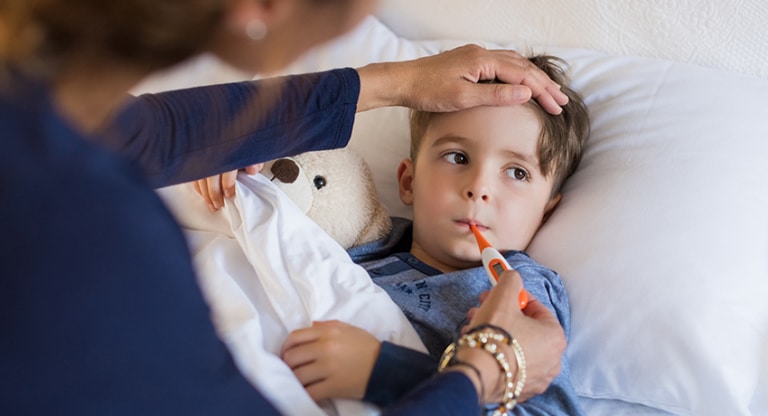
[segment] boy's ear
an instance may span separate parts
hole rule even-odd
[[[561,193],[557,193],[557,194],[553,196],[547,204],[545,208],[544,215],[543,214],[542,224],[543,224],[547,221],[554,210],[560,201],[562,196]]]
[[[397,175],[399,190],[399,195],[402,203],[407,206],[411,206],[413,203],[413,190],[412,186],[413,182],[413,162],[409,159],[404,159],[397,168]]]

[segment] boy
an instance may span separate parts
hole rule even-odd
[[[401,202],[413,207],[413,222],[395,218],[393,231],[387,239],[352,249],[350,255],[366,268],[375,282],[386,291],[403,310],[421,337],[433,358],[437,358],[460,331],[469,309],[477,304],[478,296],[491,287],[480,261],[480,252],[469,226],[475,224],[491,244],[505,255],[512,268],[518,271],[528,292],[554,312],[567,335],[569,331],[569,307],[562,281],[556,273],[535,262],[523,252],[559,202],[561,185],[577,168],[589,130],[589,121],[585,105],[577,93],[563,86],[570,100],[559,116],[551,116],[533,102],[513,107],[483,107],[451,113],[413,112],[411,119],[411,158],[402,161],[397,171]],[[394,354],[392,345],[383,343],[375,364],[359,359],[353,347],[346,346],[343,353],[320,345],[319,339],[329,339],[332,328],[341,337],[340,323],[313,326],[293,333],[284,345],[284,358],[316,399],[328,394],[346,394],[362,396],[360,392],[322,386],[324,379],[333,383],[341,379],[333,374],[352,370],[364,374],[357,382],[365,387],[364,398],[386,404],[378,390],[397,389],[394,381],[389,387],[381,385],[379,378],[386,369],[381,360]],[[580,414],[563,356],[562,371],[547,391],[523,404],[555,414]],[[529,59],[562,86],[566,78],[555,57],[537,56]],[[324,376],[321,371],[312,371],[313,363],[335,363]],[[355,378],[348,374],[343,378],[351,387]]]

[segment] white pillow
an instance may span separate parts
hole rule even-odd
[[[767,410],[768,406],[754,402],[761,368],[765,368],[768,325],[768,147],[768,80],[666,61],[635,57],[615,57],[588,50],[540,48],[534,50],[560,56],[572,64],[573,86],[584,95],[591,113],[593,132],[581,166],[565,186],[562,203],[531,245],[531,256],[558,271],[565,280],[571,299],[573,330],[568,351],[575,388],[583,397],[615,399],[649,406],[682,415],[744,415]],[[408,151],[407,110],[387,107],[358,115],[351,145],[370,162],[382,199],[394,215],[409,216],[410,212],[398,201],[394,169]],[[296,72],[360,65],[373,61],[409,59],[457,45],[463,42],[414,42],[399,38],[372,17],[356,31],[312,54],[290,70]]]
[[[602,56],[591,52],[551,51],[571,61],[574,86],[585,95],[594,127],[580,170],[566,183],[562,204],[540,231],[529,250],[533,257],[563,274],[571,300],[573,329],[569,353],[574,383],[580,395],[598,398],[608,397],[660,408],[675,414],[708,415],[747,415],[766,357],[764,349],[768,324],[768,149],[768,108],[763,99],[768,93],[768,81],[671,62]]]

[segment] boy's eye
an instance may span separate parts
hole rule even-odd
[[[529,176],[527,171],[524,169],[516,167],[512,168],[508,168],[507,171],[507,175],[512,178],[522,181],[527,180]]]
[[[468,159],[467,156],[462,153],[458,152],[449,152],[442,156],[443,158],[444,159],[450,163],[463,165],[468,163]]]

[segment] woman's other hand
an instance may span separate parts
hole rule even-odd
[[[195,181],[193,183],[194,190],[200,195],[208,206],[210,211],[214,212],[224,206],[224,198],[231,198],[235,196],[235,184],[238,171],[235,170]],[[263,163],[245,167],[244,171],[251,175],[259,173],[263,167]]]

